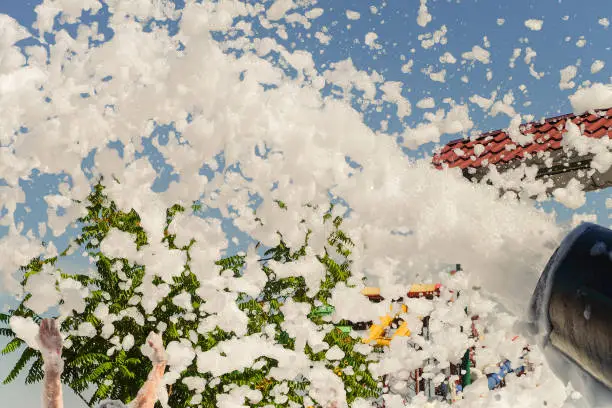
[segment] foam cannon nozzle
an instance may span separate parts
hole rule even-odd
[[[532,323],[544,337],[545,341],[568,357],[597,380],[612,390],[612,230],[591,223],[583,223],[568,234],[551,257],[540,278],[532,297],[530,310]]]

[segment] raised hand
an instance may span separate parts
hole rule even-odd
[[[155,332],[151,332],[147,338],[148,345],[152,348],[153,352],[151,359],[153,363],[161,363],[167,361],[167,356],[163,344],[161,336]]]
[[[139,391],[135,399],[129,405],[130,408],[154,408],[155,403],[158,399],[158,394],[159,388],[164,386],[162,380],[168,359],[163,344],[161,336],[155,332],[151,332],[147,338],[147,344],[151,347],[152,351],[150,358],[153,363],[153,367],[145,383]]]
[[[61,357],[61,354],[63,345],[63,341],[54,319],[43,319],[39,328],[38,341],[44,358],[45,357],[56,355]]]

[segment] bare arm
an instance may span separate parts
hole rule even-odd
[[[152,347],[154,352],[152,357],[153,367],[146,382],[139,391],[134,401],[130,404],[130,408],[153,408],[155,403],[157,400],[157,392],[164,374],[167,362],[167,359],[165,351],[163,347],[161,336],[151,332],[148,339],[148,344]]]
[[[44,319],[41,323],[39,330],[38,340],[43,358],[44,366],[43,408],[63,408],[63,398],[60,377],[63,371],[63,362],[61,357],[62,347],[62,339],[54,319]]]
[[[44,385],[43,396],[43,407],[48,408],[63,408],[63,397],[60,378],[61,372],[47,369],[45,369]]]

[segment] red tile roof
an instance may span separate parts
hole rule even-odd
[[[594,138],[612,137],[612,108],[596,110],[594,114],[587,112],[581,115],[570,114],[546,119],[540,122],[533,122],[521,125],[520,130],[523,135],[532,135],[534,141],[524,146],[514,142],[506,131],[498,130],[483,134],[475,140],[461,139],[451,141],[435,154],[432,161],[435,167],[441,169],[445,163],[449,167],[458,167],[462,169],[484,167],[488,164],[504,164],[516,159],[524,159],[528,153],[533,154],[540,152],[557,150],[561,148],[561,141],[566,130],[565,125],[566,121],[570,120],[579,127],[584,136]],[[479,156],[475,154],[474,147],[479,144],[483,146],[484,150]]]

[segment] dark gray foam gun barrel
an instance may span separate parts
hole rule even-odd
[[[594,224],[584,223],[572,231],[563,241],[552,256],[541,275],[531,300],[530,317],[532,322],[548,343],[571,359],[597,380],[612,390],[612,230]]]

